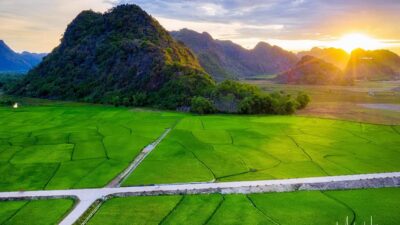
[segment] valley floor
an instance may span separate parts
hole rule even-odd
[[[354,86],[296,85],[292,85],[276,84],[267,79],[261,79],[257,80],[248,80],[244,82],[256,85],[267,92],[281,91],[282,90],[290,94],[296,94],[300,91],[309,94],[312,100],[306,109],[297,112],[298,115],[305,116],[328,118],[377,124],[396,125],[400,125],[400,114],[397,109],[400,105],[400,81],[357,81]],[[394,106],[390,108],[375,107],[373,108],[366,106],[370,104],[382,105],[387,104]]]
[[[123,186],[134,186],[123,190],[154,190],[162,195],[162,190],[175,187],[174,183],[192,183],[188,187],[214,186],[219,194],[221,182],[266,180],[280,183],[280,179],[312,177],[306,179],[332,179],[331,176],[393,172],[400,171],[400,125],[384,125],[297,116],[245,116],[223,115],[199,116],[173,112],[120,108],[71,103],[46,102],[42,104],[23,105],[18,110],[0,106],[0,196],[6,198],[6,191],[16,191],[16,196],[22,197],[29,190],[66,190],[69,194],[86,187],[91,192],[109,190],[103,188],[126,169],[139,156],[168,129],[172,130],[152,151],[148,151],[113,187],[121,181]],[[399,196],[398,189],[360,190],[338,192],[305,192],[280,194],[198,195],[113,198],[102,204],[89,224],[143,224],[143,220],[150,223],[189,224],[206,223],[217,224],[232,224],[245,221],[245,224],[298,224],[324,224],[342,222],[347,218],[362,223],[372,216],[381,224],[391,224],[399,219],[392,211],[399,208]],[[45,214],[40,207],[26,208],[22,205],[55,204],[54,209],[43,221],[47,224],[55,224],[72,206],[72,200],[20,201],[0,202],[0,224],[23,224],[28,215],[39,218]],[[72,224],[96,199],[113,194],[109,193],[100,193],[89,199],[79,195],[81,211],[76,214],[77,208],[68,216],[76,216],[66,224]],[[369,208],[359,208],[360,203],[367,196],[375,196],[382,196],[382,202],[372,201],[379,208],[374,215]],[[315,199],[320,199],[322,211],[312,206]],[[59,197],[74,196],[61,191]],[[306,212],[303,218],[297,211]],[[379,187],[385,187],[385,179]],[[395,181],[391,186],[399,185]],[[153,184],[170,184],[160,186]],[[43,224],[36,221],[32,224]],[[197,182],[212,182],[203,184]]]

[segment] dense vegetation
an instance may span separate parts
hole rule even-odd
[[[305,93],[298,93],[297,97],[295,98],[282,92],[275,92],[270,94],[264,93],[258,88],[254,86],[240,83],[231,80],[227,80],[216,85],[214,89],[209,94],[207,99],[203,99],[203,106],[201,110],[196,110],[197,108],[193,103],[198,104],[199,101],[192,102],[192,111],[201,114],[211,113],[216,111],[223,112],[246,114],[292,114],[298,109],[303,108],[307,105],[310,99]],[[208,109],[204,111],[204,109],[208,104]],[[204,104],[207,100],[207,104]]]
[[[400,188],[387,188],[385,189],[349,190],[339,191],[329,191],[321,192],[317,191],[282,193],[273,193],[226,195],[215,194],[205,195],[142,196],[138,197],[114,198],[106,201],[100,209],[89,222],[90,225],[127,224],[164,224],[168,225],[183,224],[200,225],[204,224],[217,225],[228,225],[239,224],[243,225],[266,224],[294,225],[369,224],[372,216],[373,224],[397,224],[400,219],[398,211],[400,204]]]
[[[103,14],[87,11],[80,13],[74,21],[68,26],[61,43],[39,66],[32,70],[20,84],[12,90],[14,94],[45,98],[71,100],[111,104],[146,105],[160,105],[170,109],[185,103],[183,98],[188,99],[189,104],[192,94],[200,94],[205,87],[213,85],[213,81],[202,69],[194,56],[187,48],[173,40],[166,30],[152,17],[135,5],[121,5]],[[168,94],[175,94],[178,96],[172,96]]]
[[[22,79],[24,75],[20,73],[0,73],[0,91],[6,91],[11,89]]]

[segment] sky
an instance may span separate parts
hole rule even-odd
[[[86,9],[102,12],[116,5],[133,3],[140,6],[159,21],[168,30],[178,30],[182,28],[188,28],[200,32],[206,31],[211,34],[214,38],[233,41],[247,48],[252,48],[260,41],[265,41],[292,51],[306,50],[315,46],[320,47],[340,47],[344,36],[355,33],[362,34],[370,38],[363,45],[379,48],[387,48],[400,53],[400,0],[235,0],[91,0],[0,0],[0,37],[12,48],[17,51],[48,52],[58,45],[64,31],[66,27],[79,12]]]

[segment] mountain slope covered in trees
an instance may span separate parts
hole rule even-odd
[[[121,5],[103,14],[90,11],[83,11],[69,24],[62,39],[61,44],[50,53],[38,67],[30,71],[24,80],[13,89],[12,93],[35,97],[105,103],[138,105],[159,104],[165,107],[171,108],[190,103],[190,95],[199,94],[214,84],[209,76],[205,73],[193,54],[184,46],[176,42],[158,22],[136,5]],[[170,89],[175,91],[169,93]]]
[[[295,54],[284,50],[279,47],[270,45],[266,43],[262,42],[256,45],[254,49],[248,50],[230,41],[214,40],[209,33],[200,33],[187,29],[181,29],[183,30],[171,32],[172,36],[177,40],[182,42],[190,48],[197,56],[204,69],[217,80],[222,80],[232,78],[244,78],[258,75],[275,74],[287,70],[296,63],[298,59]]]

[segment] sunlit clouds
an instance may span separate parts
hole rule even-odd
[[[19,51],[26,50],[38,52],[47,52],[57,46],[68,23],[81,11],[87,9],[103,12],[113,6],[120,4],[132,3],[137,4],[157,19],[169,30],[176,30],[187,28],[200,32],[208,32],[216,39],[231,40],[247,48],[252,48],[260,41],[265,41],[293,51],[299,51],[309,49],[313,47],[339,47],[349,51],[354,48],[352,42],[357,44],[361,47],[369,49],[381,48],[400,49],[400,27],[397,23],[400,19],[400,1],[394,0],[334,0],[330,1],[314,0],[214,0],[86,0],[37,0],[33,1],[19,0],[0,0],[0,39],[4,39],[13,48]],[[355,33],[363,36],[347,36]]]

